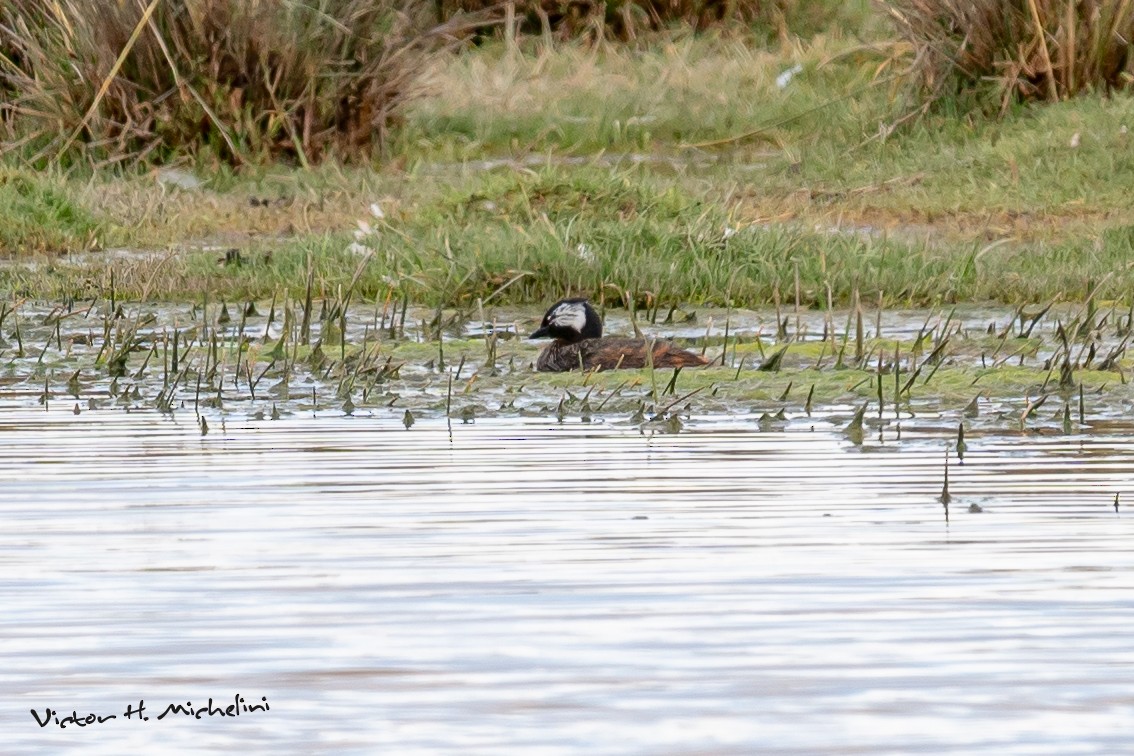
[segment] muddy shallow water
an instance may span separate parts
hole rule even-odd
[[[950,467],[950,523],[940,500],[944,439],[934,422],[858,446],[831,422],[797,416],[775,432],[759,432],[752,417],[691,416],[680,434],[647,435],[620,423],[501,418],[460,425],[425,417],[407,432],[394,413],[294,415],[272,420],[229,419],[203,436],[192,416],[112,409],[83,412],[10,400],[0,406],[1,564],[0,724],[6,753],[235,752],[392,753],[641,753],[1120,752],[1134,744],[1134,656],[1126,633],[1134,619],[1133,520],[1113,507],[1114,494],[1133,488],[1131,425],[1116,420],[1067,437],[1003,432],[971,436],[964,464]],[[271,707],[234,718],[157,716],[169,703],[230,703],[236,695]],[[83,728],[38,727],[32,709],[118,716]],[[125,720],[125,708],[143,698],[150,721]]]

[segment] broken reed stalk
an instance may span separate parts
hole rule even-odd
[[[710,384],[706,386],[702,386],[687,393],[673,400],[663,407],[657,414],[662,415],[666,414],[671,408],[680,403],[711,387]]]
[[[623,381],[611,391],[607,395],[595,410],[596,414],[600,412],[610,399],[617,395],[628,383],[628,381]]]
[[[853,305],[855,321],[855,365],[863,365],[865,356],[865,339],[863,317],[859,291],[857,285],[853,292]]]
[[[864,416],[869,402],[865,402],[857,408],[850,422],[844,429],[844,431],[855,445],[861,445],[864,435]]]
[[[786,339],[786,330],[784,327],[784,318],[781,308],[781,299],[778,281],[773,287],[773,299],[776,315],[776,334],[775,339],[777,343],[782,339]],[[1134,314],[1131,319],[1134,320]]]
[[[268,315],[265,325],[262,343],[266,344],[270,338],[270,330],[276,318],[276,310],[277,292],[273,292]]]
[[[834,352],[837,346],[833,318],[833,293],[829,281],[825,285],[827,294],[826,301],[826,311],[825,315],[826,321],[825,331],[829,334],[831,350]],[[823,258],[825,268],[825,255]]]
[[[757,331],[754,342],[761,360],[765,359],[766,355],[763,343],[762,342],[762,325]],[[773,344],[779,343],[782,341],[786,340],[786,333],[783,339],[781,339],[779,334],[773,339]]]
[[[163,380],[163,389],[169,385],[169,339],[168,330],[163,328],[162,335],[162,358]]]
[[[478,297],[477,302],[478,315],[481,325],[486,355],[486,366],[494,367],[495,361],[492,347],[486,321],[482,298]],[[494,325],[492,335],[495,335],[495,323]]]
[[[915,366],[912,372],[900,392],[904,393],[908,396],[913,385],[925,366],[932,363],[936,360],[940,359],[949,341],[947,336],[930,353],[922,362]]]
[[[895,419],[900,419],[901,386],[900,377],[901,372],[900,365],[900,345],[895,342],[894,367],[894,405]]]
[[[730,277],[726,292],[726,320],[724,332],[724,341],[721,358],[721,366],[725,367],[728,349],[731,319],[732,303],[733,305],[732,293],[736,278],[739,271],[734,271]]]
[[[636,339],[640,339],[644,338],[641,330],[637,322],[636,311],[636,303],[635,298],[631,296],[628,290],[624,290],[623,295],[628,307],[630,322]]]
[[[720,359],[721,368],[725,366],[728,349],[730,328],[731,310],[731,297],[729,297],[726,312],[726,321],[724,331],[724,335],[722,353]]]
[[[813,370],[817,371],[821,370],[825,358],[827,354],[827,350],[830,342],[825,337],[821,344],[821,350],[819,355],[813,368]]]
[[[1048,400],[1049,394],[1043,394],[1035,399],[1029,399],[1026,406],[1019,419],[1020,427],[1023,428],[1027,420]]]
[[[878,412],[879,419],[883,418],[884,408],[884,401],[883,378],[881,370],[881,354],[879,354],[878,372],[876,374],[875,379],[877,390]]]
[[[678,377],[681,371],[681,366],[674,367],[674,369],[670,380],[663,391],[661,395],[673,395],[676,391],[676,385]]]
[[[346,348],[347,326],[347,305],[350,295],[350,289],[348,289],[345,299],[342,295],[341,285],[339,288],[340,299],[339,320],[340,345],[340,359],[344,364],[346,361],[346,356],[345,352]]]
[[[51,345],[51,340],[49,336],[37,359],[37,366],[42,366],[44,358],[47,352]]]
[[[949,507],[952,497],[949,491],[949,447],[947,444],[944,451],[944,468],[943,487],[939,499],[943,505],[944,509],[945,521],[948,526],[949,522]]]
[[[795,325],[795,340],[801,339],[801,286],[799,266],[798,261],[794,261],[794,290],[795,296],[794,303]]]
[[[15,330],[14,334],[17,341],[17,357],[22,359],[25,355],[23,344],[19,314],[14,307],[11,314],[12,314],[15,325]]]
[[[445,410],[447,419],[451,417],[451,405],[453,377],[450,372],[448,376],[446,400]]]
[[[310,345],[311,329],[311,319],[313,304],[314,266],[313,258],[309,250],[306,256],[307,272],[302,322],[300,332],[300,341],[305,345]]]
[[[199,402],[200,398],[201,381],[202,381],[201,375],[202,375],[201,371],[198,371],[197,375],[195,395],[194,396],[194,411],[199,420],[201,419]]]
[[[647,366],[650,372],[652,390],[651,392],[654,405],[656,406],[659,400],[659,396],[654,359],[655,339],[648,339],[646,352]]]
[[[876,317],[876,330],[874,336],[874,340],[881,340],[882,336],[882,317],[884,306],[884,294],[880,289],[878,296],[878,307]]]
[[[704,358],[706,352],[713,325],[713,319],[711,316],[707,318],[706,329],[700,355]]]
[[[850,333],[853,316],[853,310],[848,316],[845,326],[841,346],[839,346],[835,367],[837,369],[844,369],[846,366],[844,361],[850,338]],[[858,361],[856,358],[856,365]]]

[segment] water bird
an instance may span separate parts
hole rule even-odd
[[[636,369],[649,365],[649,341],[637,338],[603,337],[601,321],[597,312],[585,298],[568,298],[555,303],[544,316],[540,327],[528,337],[555,339],[540,353],[535,368],[542,372],[562,372],[577,369],[589,370]],[[709,361],[702,356],[679,348],[670,342],[659,340],[653,342],[652,357],[653,366],[657,368],[674,368],[706,365]]]

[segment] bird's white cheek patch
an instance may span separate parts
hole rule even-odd
[[[580,304],[569,304],[558,307],[553,314],[552,323],[559,327],[569,328],[581,332],[585,326],[586,320],[586,315],[584,307]]]

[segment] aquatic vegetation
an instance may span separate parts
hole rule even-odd
[[[297,412],[393,414],[410,430],[424,416],[468,423],[484,417],[520,415],[564,422],[631,422],[646,432],[677,432],[699,416],[720,415],[744,418],[756,428],[771,430],[793,423],[841,423],[855,444],[924,419],[932,425],[944,421],[943,435],[956,434],[957,459],[964,460],[964,432],[990,428],[1067,433],[1122,409],[1131,397],[1126,381],[1132,314],[1112,307],[1046,308],[1041,312],[970,310],[872,313],[860,330],[851,326],[859,312],[800,312],[797,326],[774,334],[781,317],[774,312],[706,311],[693,320],[665,321],[607,310],[608,331],[673,339],[704,354],[713,364],[697,370],[651,369],[540,374],[533,371],[539,345],[521,337],[538,324],[539,312],[485,304],[470,310],[418,307],[392,297],[364,303],[352,287],[331,299],[278,297],[264,302],[205,300],[190,306],[160,306],[110,298],[45,305],[13,300],[0,305],[0,401],[69,402],[77,413],[114,408],[194,414],[203,434],[233,415],[265,417]],[[831,326],[845,317],[845,329]]]

